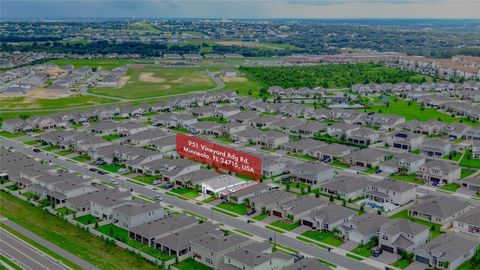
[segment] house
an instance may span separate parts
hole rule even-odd
[[[198,118],[201,118],[212,117],[215,115],[215,111],[214,109],[210,107],[203,106],[201,107],[196,107],[191,109],[190,112],[192,115]]]
[[[228,118],[230,122],[234,122],[241,123],[249,125],[251,120],[252,120],[258,117],[257,113],[253,112],[240,112],[238,113],[230,116],[226,118]]]
[[[310,137],[311,137],[318,133],[326,131],[327,127],[327,125],[314,121],[310,121],[302,125],[295,126],[290,129],[291,132],[294,132],[301,136]]]
[[[339,159],[351,154],[354,148],[352,147],[341,144],[335,143],[330,143],[332,144],[328,144],[311,149],[307,154],[314,157],[318,158],[320,160],[327,160],[331,161],[335,159]]]
[[[436,139],[431,139],[433,140],[425,140],[420,147],[420,154],[425,155],[423,156],[443,157],[447,155],[452,149],[452,144],[449,142],[444,141]]]
[[[348,136],[347,134],[347,141],[354,144],[359,145],[367,146],[372,143],[376,143],[379,139],[380,135],[381,134],[369,128],[362,127],[362,128],[357,129],[352,131]]]
[[[453,222],[453,229],[457,231],[475,235],[480,237],[480,206],[478,206],[473,209],[460,216],[456,217]]]
[[[219,235],[223,235],[223,231],[218,230],[218,226],[213,224],[209,222],[204,222],[173,233],[154,239],[153,245],[156,249],[161,251],[172,256],[176,256],[180,258],[184,256],[189,256],[191,249],[191,242],[204,236],[211,234],[221,236]]]
[[[129,229],[129,238],[140,242],[144,244],[149,246],[154,245],[154,240],[158,238],[162,237],[168,234],[172,234],[186,229],[194,226],[199,223],[197,221],[194,217],[181,213],[180,214],[169,216],[142,224]]]
[[[425,157],[408,153],[394,153],[392,159],[380,163],[379,169],[386,172],[393,174],[412,174],[418,171],[421,166],[425,164]]]
[[[333,137],[343,137],[341,136],[347,137],[354,131],[358,129],[360,127],[345,123],[341,122],[343,123],[338,123],[328,126],[327,127],[327,134]]]
[[[254,139],[254,142],[264,148],[268,148],[272,149],[280,147],[280,145],[287,143],[289,140],[289,136],[285,133],[274,130],[268,130],[270,131],[265,131],[261,132],[258,138]]]
[[[214,109],[215,115],[214,113],[215,117],[222,118],[227,118],[240,112],[240,111],[237,107],[231,106],[219,106],[221,107],[217,107]]]
[[[90,128],[90,132],[97,135],[109,135],[117,132],[117,131],[119,124],[119,123],[112,121],[105,121],[101,122],[91,126]]]
[[[466,261],[470,259],[474,254],[478,246],[478,242],[470,239],[464,238],[457,234],[443,234],[429,242],[421,246],[414,252],[415,256],[415,261],[418,262],[423,263],[431,267],[450,270],[456,269]]]
[[[202,191],[203,194],[217,194],[225,190],[244,184],[244,181],[237,178],[233,176],[226,174],[222,175],[220,175],[217,177],[201,183]]]
[[[342,224],[357,217],[356,211],[334,204],[319,209],[313,210],[306,216],[302,218],[301,223],[303,225],[310,227],[315,230],[323,230],[332,231],[333,229],[338,227]]]
[[[447,184],[460,179],[461,171],[461,167],[457,165],[451,163],[447,161],[437,160],[434,160],[427,162],[423,165],[420,168],[417,172],[418,177],[422,179],[426,182],[438,183],[441,182]]]
[[[334,169],[331,167],[318,162],[304,162],[302,163],[288,166],[287,169],[289,171],[289,175],[291,180],[300,182],[305,183],[312,186],[316,186],[321,183],[333,178],[334,176]]]
[[[287,167],[289,163],[284,159],[277,157],[269,155],[260,155],[262,168],[262,176],[266,177],[270,177],[279,175],[283,174],[287,171]]]
[[[251,206],[257,209],[261,209],[265,208],[268,212],[269,211],[279,205],[295,199],[296,195],[292,193],[287,192],[280,190],[272,190],[253,196],[249,198]]]
[[[100,196],[90,200],[90,209],[91,215],[92,215],[100,219],[107,220],[109,220],[113,219],[113,209],[120,206],[128,203],[129,201],[124,199],[118,198],[115,196],[112,197],[108,196]]]
[[[467,133],[471,128],[471,127],[465,124],[459,123],[450,123],[452,124],[448,124],[445,128],[445,132],[447,133],[449,140],[454,140],[459,139],[466,135]]]
[[[304,197],[299,197],[289,201],[282,203],[277,204],[277,206],[272,209],[271,212],[272,215],[282,218],[290,218],[294,220],[300,220],[313,211],[327,206],[328,202],[322,199],[316,198],[312,196],[302,196]]]
[[[271,124],[270,125],[271,128],[273,128],[285,131],[291,131],[296,127],[304,125],[306,122],[302,119],[301,119],[294,117],[289,117],[277,121]]]
[[[187,128],[191,125],[198,122],[197,118],[193,117],[189,115],[183,114],[172,114],[167,124],[168,127],[171,128]]]
[[[164,153],[175,150],[176,146],[176,136],[166,136],[159,139],[156,139],[148,143],[148,146],[161,152]]]
[[[477,175],[477,176],[466,178],[462,180],[462,186],[463,186],[471,190],[473,190],[477,193],[480,193],[480,175]]]
[[[238,204],[243,203],[245,200],[257,195],[264,193],[271,190],[272,188],[271,186],[263,183],[257,183],[257,184],[249,186],[245,188],[238,190],[235,191],[229,194],[227,198],[228,201],[232,201]]]
[[[455,218],[460,216],[470,209],[470,205],[463,201],[461,201],[454,197],[450,197],[436,196],[427,195],[427,196],[420,198],[416,204],[410,207],[408,212],[409,216],[424,220],[438,224],[444,225],[448,223],[452,223]]]
[[[133,227],[158,219],[163,218],[164,214],[163,208],[160,204],[156,203],[147,203],[129,202],[113,209],[112,212],[113,218],[117,225],[127,230]]]
[[[472,149],[471,151],[473,160],[474,159],[480,159],[480,142],[478,141],[473,141],[472,144]]]
[[[227,236],[215,235],[210,234],[191,241],[191,258],[207,266],[215,269],[219,269],[219,265],[224,262],[224,255],[233,251],[241,248],[241,247],[251,243],[252,240],[243,236],[236,234],[232,234]]]
[[[401,126],[403,127],[403,128],[414,133],[416,133],[424,135],[438,135],[442,133],[445,128],[445,124],[439,121],[435,120],[428,121],[426,122],[422,122],[415,120],[407,122]]]
[[[226,265],[220,265],[219,269],[237,269],[260,270],[270,270],[283,269],[287,266],[293,264],[294,260],[293,256],[281,252],[265,253],[252,250],[245,247],[237,249],[225,254],[223,263]]]
[[[125,142],[140,146],[144,146],[147,145],[153,141],[159,139],[169,136],[169,134],[159,129],[151,129],[133,134],[125,138],[124,138],[123,142]]]
[[[189,125],[188,128],[192,134],[203,134],[210,133],[211,131],[216,129],[222,126],[222,124],[214,122],[206,121],[202,121],[200,122],[199,122]]]
[[[219,176],[220,175],[216,172],[212,170],[204,169],[200,169],[188,173],[177,176],[174,180],[176,185],[177,185],[181,187],[194,187],[201,184],[202,182],[211,180]]]
[[[321,146],[325,145],[325,144],[317,140],[309,139],[299,139],[301,140],[289,142],[281,145],[280,148],[288,152],[294,153],[305,154],[309,153],[309,152],[318,147]]]
[[[346,222],[342,225],[338,227],[341,234],[347,239],[359,243],[366,243],[370,242],[371,238],[378,235],[379,227],[384,224],[390,221],[390,219],[382,215],[379,215],[375,213],[365,213]]]
[[[32,132],[34,128],[31,124],[24,120],[16,119],[7,119],[2,122],[2,129],[8,132],[13,133]]]
[[[35,116],[28,118],[26,121],[32,126],[34,130],[50,130],[55,128],[55,123],[54,119],[48,116]]]
[[[282,269],[285,270],[331,270],[331,268],[326,265],[321,263],[318,259],[314,258],[305,258],[291,265],[284,268]]]
[[[349,164],[353,166],[366,167],[375,167],[385,160],[387,155],[383,152],[369,148],[365,148],[347,155],[343,158],[345,163]]]
[[[128,192],[122,192],[116,189],[104,188],[98,188],[100,189],[90,192],[71,198],[67,199],[65,206],[69,209],[78,212],[86,212],[91,210],[90,207],[91,206],[90,202],[95,199],[101,197],[117,198],[119,200],[127,200],[131,199],[131,194]]]
[[[347,200],[352,200],[364,196],[369,189],[371,181],[364,177],[348,176],[341,176],[328,182],[321,185],[320,189],[324,192],[335,196],[339,196]]]
[[[384,179],[377,182],[371,184],[366,196],[370,200],[382,203],[390,203],[394,205],[399,206],[404,205],[412,201],[416,198],[416,187],[415,185],[400,181],[396,181],[388,179]]]
[[[406,219],[394,219],[380,226],[379,235],[379,246],[384,251],[395,254],[400,254],[403,252],[412,252],[429,240],[430,234],[429,227]]]
[[[267,115],[263,116],[264,115],[261,116],[257,116],[259,117],[250,120],[250,124],[252,127],[261,128],[271,128],[273,124],[274,123],[280,120],[276,117],[271,115]]]
[[[419,134],[406,131],[397,131],[387,136],[385,140],[392,148],[397,149],[409,151],[419,148],[421,144],[422,144],[424,139],[424,135]]]

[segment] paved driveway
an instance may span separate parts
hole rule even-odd
[[[298,227],[293,230],[292,232],[299,234],[301,234],[307,231],[311,230],[311,227],[305,226],[306,225],[302,225]]]
[[[346,250],[349,251],[353,250],[355,248],[360,244],[358,243],[350,240],[346,242],[341,246],[341,248]]]
[[[415,262],[413,262],[405,269],[408,270],[423,270],[428,267],[427,265],[419,262],[413,261]]]
[[[385,263],[386,264],[390,264],[396,261],[397,261],[397,255],[387,252],[383,251],[381,255],[377,257],[370,257],[374,260]]]

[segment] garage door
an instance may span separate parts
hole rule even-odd
[[[313,227],[313,222],[305,220],[302,220],[302,224],[306,226]]]
[[[427,258],[420,256],[417,255],[415,258],[416,261],[423,263],[428,265],[430,263],[428,258]]]
[[[394,253],[394,248],[389,246],[383,245],[381,245],[381,249],[384,251],[391,253]]]
[[[272,214],[281,218],[282,218],[282,213],[278,211],[274,211],[276,210],[272,211]]]
[[[358,162],[357,160],[356,165],[356,166],[365,167],[365,164],[362,162]]]

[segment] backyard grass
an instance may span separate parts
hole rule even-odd
[[[477,170],[468,169],[464,168],[461,169],[461,174],[460,178],[463,179],[477,172]]]
[[[261,221],[265,219],[267,216],[268,218],[268,214],[266,213],[262,213],[252,218],[253,220],[257,221]]]
[[[369,106],[366,110],[366,112],[374,112],[379,113],[396,115],[403,116],[408,121],[413,120],[424,121],[435,120],[439,120],[446,123],[460,122],[461,119],[453,117],[438,111],[436,109],[424,107],[423,110],[421,105],[414,101],[409,101],[389,96],[385,96],[388,100],[388,107],[387,102],[383,101],[378,97],[374,98],[373,101],[376,104]],[[470,122],[465,124],[471,124]],[[365,109],[361,109],[362,111]]]
[[[158,259],[162,261],[167,261],[175,257],[168,254],[154,248],[155,247],[145,245],[138,241],[128,238],[128,231],[112,224],[106,224],[108,225],[101,226],[97,228],[98,231],[113,238],[126,244]]]
[[[180,94],[195,91],[208,90],[213,88],[217,85],[205,74],[206,67],[161,67],[154,65],[144,65],[146,66],[135,68],[129,68],[126,75],[130,78],[122,88],[93,88],[89,90],[93,93],[111,96],[134,99],[175,94]],[[210,70],[219,68],[212,67]]]
[[[402,181],[414,184],[422,185],[424,184],[422,180],[418,179],[416,174],[414,172],[413,174],[405,175],[390,175],[388,178],[395,180]]]
[[[462,156],[463,153],[461,152],[452,152],[450,153],[443,158],[444,159],[446,160],[459,161]]]
[[[473,168],[480,169],[480,159],[473,159],[471,149],[467,150],[464,156],[460,161],[459,165],[465,167],[469,168]]]
[[[187,258],[187,259],[173,265],[173,267],[177,268],[179,270],[208,270],[213,269],[205,265],[198,262],[191,258]]]
[[[437,237],[441,234],[440,230],[440,226],[441,225],[430,222],[409,216],[408,214],[408,210],[406,209],[404,210],[399,212],[389,217],[391,219],[396,219],[398,218],[407,219],[414,222],[427,226],[430,230],[431,234],[431,238],[433,239]]]
[[[156,176],[151,176],[143,175],[139,175],[141,176],[137,176],[132,179],[148,184],[152,184],[157,178]]]
[[[87,162],[91,160],[92,159],[88,156],[76,156],[78,157],[73,157],[72,159],[79,162]]]
[[[237,204],[222,202],[221,204],[217,205],[217,207],[231,212],[235,213],[239,215],[245,215],[247,211],[245,204]]]
[[[172,190],[173,193],[180,194],[184,196],[192,199],[197,197],[201,195],[200,194],[198,191],[192,189],[184,188],[177,188]]]
[[[61,208],[55,209],[56,212],[62,216],[75,214],[76,212],[65,207],[63,207]]]
[[[307,231],[302,234],[302,236],[321,242],[327,244],[331,246],[337,247],[341,246],[344,242],[333,234],[332,232],[326,231]]]
[[[75,220],[85,225],[88,225],[93,224],[98,221],[98,218],[90,214],[89,214],[75,218]]]
[[[300,222],[299,221],[295,222],[291,222],[290,220],[279,220],[271,223],[270,224],[270,225],[281,229],[287,231],[291,231],[295,229],[300,226]]]
[[[107,171],[114,173],[115,173],[119,170],[123,168],[125,168],[125,166],[123,165],[114,165],[102,164],[104,165],[100,165],[99,168],[100,168]]]
[[[101,138],[106,140],[108,141],[112,141],[116,140],[120,138],[120,135],[115,133],[114,134],[104,135],[106,136],[101,136]]]
[[[15,184],[11,185],[5,186],[8,190],[15,191],[19,189],[17,185]]]
[[[460,187],[460,185],[456,183],[451,183],[446,185],[445,185],[439,188],[439,190],[448,192],[452,192],[452,193],[457,191]]]
[[[158,266],[148,263],[144,260],[139,260],[137,256],[115,246],[105,244],[105,241],[100,238],[96,237],[89,232],[81,229],[39,208],[33,206],[28,202],[23,201],[9,194],[3,192],[0,197],[0,214],[5,217],[52,243],[91,263],[101,269],[158,269]]]

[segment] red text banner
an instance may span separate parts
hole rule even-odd
[[[198,138],[193,136],[177,133],[176,138],[176,150],[178,154],[186,158],[192,159],[212,166],[250,177],[257,180],[261,179],[261,174],[262,170],[261,161],[259,157],[236,150]]]

